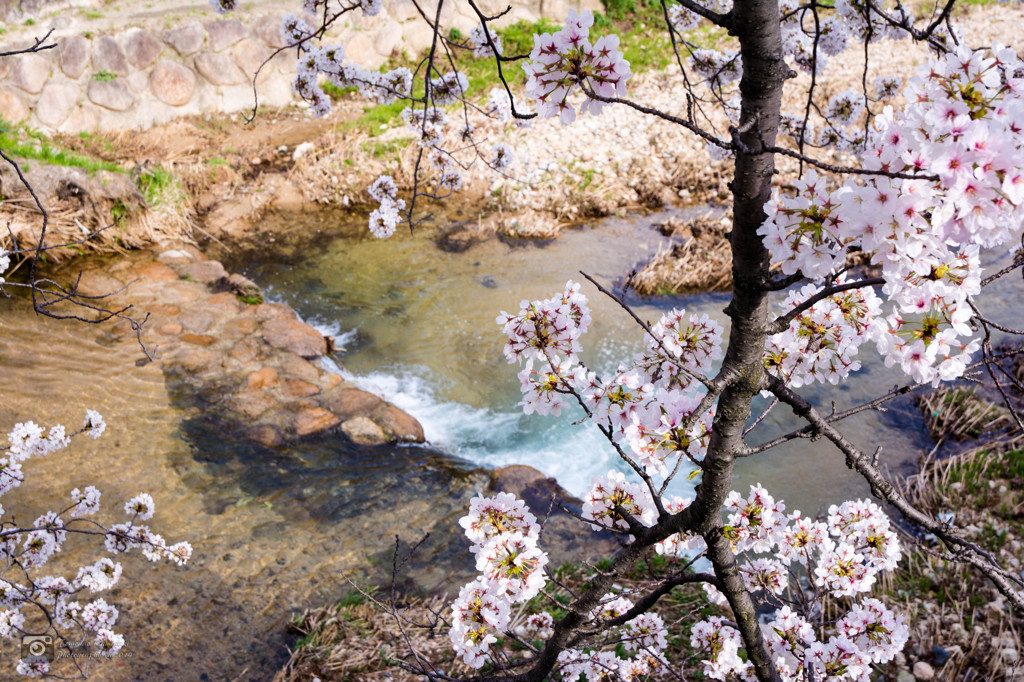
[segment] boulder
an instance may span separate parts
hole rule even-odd
[[[195,61],[196,67],[201,75],[214,85],[220,86],[241,84],[247,81],[245,76],[228,55],[205,51],[196,56]]]
[[[419,15],[412,0],[394,0],[387,9],[392,18],[399,22],[404,22],[418,18]]]
[[[279,303],[264,303],[248,307],[244,314],[253,316],[260,320],[281,319],[295,319],[296,314],[288,305]]]
[[[924,661],[917,661],[913,666],[912,670],[914,678],[920,682],[926,682],[935,678],[935,672],[931,665]]]
[[[87,90],[87,94],[90,101],[97,105],[113,111],[126,111],[134,105],[135,99],[123,82],[115,79],[111,81],[90,81]]]
[[[137,265],[133,270],[141,280],[148,282],[169,282],[176,281],[178,277],[177,273],[165,264],[157,262],[148,262]]]
[[[67,134],[77,134],[84,131],[91,132],[97,128],[99,120],[99,109],[87,102],[85,102],[74,110],[69,117],[60,128],[60,132]]]
[[[374,418],[391,440],[422,443],[425,439],[422,425],[413,417],[394,405],[388,404],[377,409],[374,414]]]
[[[93,40],[92,58],[93,70],[95,74],[104,71],[120,76],[127,76],[130,72],[130,67],[123,51],[115,39],[109,36],[98,36]]]
[[[222,336],[229,338],[243,337],[254,333],[258,328],[258,322],[252,318],[234,317],[224,322],[222,326]]]
[[[320,393],[320,388],[313,384],[297,378],[287,377],[281,381],[281,388],[283,393],[287,398],[296,399],[311,397]]]
[[[279,383],[279,377],[277,371],[272,367],[267,366],[248,375],[247,382],[248,389],[257,390],[268,388],[275,386]]]
[[[26,54],[18,56],[14,61],[10,79],[13,85],[31,94],[38,94],[49,79],[51,71],[51,65],[48,60],[38,54]]]
[[[265,43],[269,48],[277,49],[285,47],[287,43],[281,31],[282,20],[280,16],[272,16],[265,17],[257,22],[253,27],[253,34]]]
[[[204,26],[208,34],[208,46],[211,51],[218,52],[237,43],[248,36],[248,32],[243,24],[237,20],[232,19],[216,21],[206,22]]]
[[[86,296],[105,296],[110,294],[111,292],[123,289],[124,283],[120,280],[107,274],[103,270],[97,269],[90,269],[82,272],[78,282],[77,292]]]
[[[181,314],[180,321],[183,326],[191,331],[200,333],[208,330],[213,324],[213,317],[208,313],[200,309],[193,308]]]
[[[296,434],[300,437],[304,437],[333,428],[341,422],[337,417],[327,410],[319,407],[305,408],[296,413],[292,419],[291,424]]]
[[[378,54],[375,49],[373,41],[365,34],[359,33],[351,38],[346,46],[346,55],[349,59],[367,67],[375,70],[379,67],[386,61],[386,57]]]
[[[166,322],[157,325],[155,328],[156,333],[165,336],[177,336],[181,334],[183,330],[182,324],[175,322]]]
[[[90,62],[89,49],[89,42],[84,36],[76,35],[61,40],[58,47],[62,70],[70,79],[78,79],[84,72]]]
[[[209,284],[217,282],[227,277],[227,273],[222,264],[218,261],[210,260],[176,266],[176,270],[182,278],[191,281]]]
[[[411,54],[418,54],[429,48],[433,40],[433,30],[425,22],[419,21],[412,21],[403,25],[403,40],[406,47]]]
[[[251,428],[245,433],[245,437],[250,441],[264,447],[277,447],[283,444],[284,440],[279,430],[272,425],[268,424],[261,424]]]
[[[383,430],[369,418],[362,416],[358,416],[344,422],[341,426],[342,432],[351,439],[354,443],[362,445],[376,445],[385,443],[388,439]]]
[[[255,419],[268,410],[276,407],[279,403],[274,397],[263,391],[242,391],[231,398],[227,403],[228,408],[240,414],[249,419]]]
[[[145,30],[138,28],[132,28],[121,35],[121,40],[128,62],[137,69],[146,69],[154,63],[163,50],[163,45]]]
[[[278,366],[281,372],[289,376],[296,377],[311,383],[316,382],[319,378],[321,371],[310,362],[297,355],[287,354],[279,360]]]
[[[59,83],[51,82],[45,86],[40,97],[35,106],[35,115],[41,123],[52,128],[57,128],[67,119],[77,103],[79,95],[79,88],[75,85],[68,83]]]
[[[196,79],[192,71],[179,63],[165,59],[157,62],[150,75],[150,86],[155,96],[161,101],[172,106],[183,106],[191,100],[195,87]]]
[[[270,55],[270,51],[260,43],[255,40],[246,38],[232,47],[231,54],[236,64],[244,75],[247,81],[251,81],[259,69],[259,75],[256,82],[263,83],[270,77],[273,71],[273,66],[269,63],[264,64]]]
[[[315,329],[297,319],[277,319],[269,320],[263,324],[262,333],[263,339],[273,347],[284,349],[305,358],[314,358],[326,354],[326,343],[323,336]]]
[[[376,52],[385,57],[391,56],[396,51],[400,49],[402,36],[402,28],[396,21],[390,20],[380,30],[377,35],[374,44]]]
[[[178,371],[188,375],[193,375],[218,368],[222,365],[217,353],[200,347],[183,347],[182,352],[177,353],[173,358],[169,358],[168,366],[171,371]]]
[[[4,88],[0,88],[0,115],[7,121],[16,123],[24,120],[30,115],[30,110],[28,106],[20,96],[16,94],[11,90]]]
[[[204,347],[213,345],[217,339],[213,336],[205,334],[183,333],[180,337],[182,342]]]
[[[354,388],[340,390],[324,401],[325,406],[342,419],[347,419],[359,415],[366,415],[371,413],[385,402],[381,398],[371,393]]]
[[[205,300],[204,305],[206,308],[215,314],[220,314],[224,313],[232,315],[237,315],[241,309],[241,304],[233,293],[225,291],[211,296]],[[251,330],[255,330],[256,326],[255,320],[248,319],[243,327]]]
[[[163,39],[175,49],[181,57],[188,56],[200,50],[206,37],[206,30],[198,23],[192,23],[181,27],[164,31],[162,35]]]
[[[229,357],[239,362],[246,363],[260,361],[269,356],[270,350],[266,345],[256,338],[246,337],[236,343],[229,352]]]

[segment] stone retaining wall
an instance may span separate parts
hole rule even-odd
[[[0,114],[9,121],[23,122],[47,132],[74,133],[97,130],[144,129],[185,115],[252,109],[254,102],[252,79],[264,61],[285,44],[279,28],[285,5],[240,11],[234,18],[218,18],[209,8],[193,8],[188,14],[201,16],[172,23],[152,16],[154,12],[141,13],[97,31],[83,30],[89,24],[69,6],[66,13],[51,12],[50,19],[7,33],[0,51],[28,46],[32,38],[53,27],[56,49],[0,59]],[[377,69],[392,55],[419,53],[431,45],[432,33],[410,0],[385,0],[385,10],[373,18],[357,12],[332,30],[327,40],[345,44],[348,57],[364,66]],[[293,50],[278,53],[259,73],[256,86],[261,106],[279,107],[296,102],[290,87],[296,69]],[[581,0],[518,0],[498,26],[542,17],[564,19],[570,6],[579,9]],[[477,23],[467,3],[448,1],[442,10],[442,24],[467,34]],[[507,6],[500,0],[485,0],[479,4],[486,13],[498,14]],[[20,9],[9,9],[8,19],[18,20]],[[432,16],[429,0],[419,3]],[[43,5],[43,10],[52,10],[56,4]],[[585,7],[597,0],[582,0]]]

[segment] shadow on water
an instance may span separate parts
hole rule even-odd
[[[289,528],[298,525],[319,527],[321,532],[343,544],[346,553],[362,554],[366,560],[345,568],[349,577],[383,585],[392,579],[393,537],[383,533],[388,527],[400,532],[403,547],[430,533],[430,540],[414,555],[399,578],[403,588],[430,591],[455,590],[472,570],[458,520],[464,514],[471,497],[486,488],[490,476],[477,465],[425,446],[358,446],[339,435],[327,435],[276,448],[258,446],[235,434],[213,414],[203,412],[182,420],[179,427],[182,439],[190,446],[195,462],[203,467],[203,474],[192,477],[209,512],[216,515],[233,508],[255,505],[271,510],[279,519],[278,533],[286,537]],[[191,400],[179,392],[171,393],[179,404]]]

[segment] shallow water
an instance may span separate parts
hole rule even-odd
[[[267,680],[288,659],[286,623],[293,612],[331,602],[350,588],[344,576],[380,584],[389,580],[395,533],[406,543],[433,534],[403,577],[426,589],[447,589],[466,578],[472,568],[455,528],[474,491],[487,485],[487,475],[428,448],[353,449],[337,438],[306,442],[301,449],[268,451],[224,439],[209,409],[170,391],[157,365],[135,366],[142,353],[134,346],[111,348],[100,344],[100,329],[35,317],[16,302],[0,300],[0,367],[4,367],[0,422],[4,428],[26,419],[78,428],[88,407],[98,410],[108,421],[107,433],[97,441],[78,437],[68,450],[26,463],[26,483],[2,499],[7,512],[28,520],[63,504],[72,488],[95,484],[102,492],[100,520],[108,524],[123,520],[122,503],[140,491],[152,492],[158,511],[149,526],[172,542],[187,538],[195,547],[193,560],[185,567],[149,563],[140,555],[122,557],[125,578],[105,598],[122,611],[117,630],[126,635],[128,657],[95,668],[98,679],[192,680],[208,674],[211,679]],[[44,572],[74,576],[77,566],[103,556],[102,544],[72,540]],[[9,656],[0,661],[0,679],[6,679]],[[4,640],[4,652],[13,654],[12,645]]]

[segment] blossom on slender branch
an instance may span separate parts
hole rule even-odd
[[[632,74],[628,63],[618,49],[620,40],[614,35],[601,37],[592,46],[589,40],[589,30],[594,22],[593,12],[586,10],[579,14],[571,8],[565,26],[553,35],[547,33],[534,36],[534,48],[523,68],[527,76],[526,93],[538,101],[537,112],[540,119],[558,115],[563,125],[572,123],[576,116],[575,108],[567,100],[577,86],[581,86],[601,97],[625,96],[625,82]],[[599,115],[604,103],[585,94],[579,111]]]

